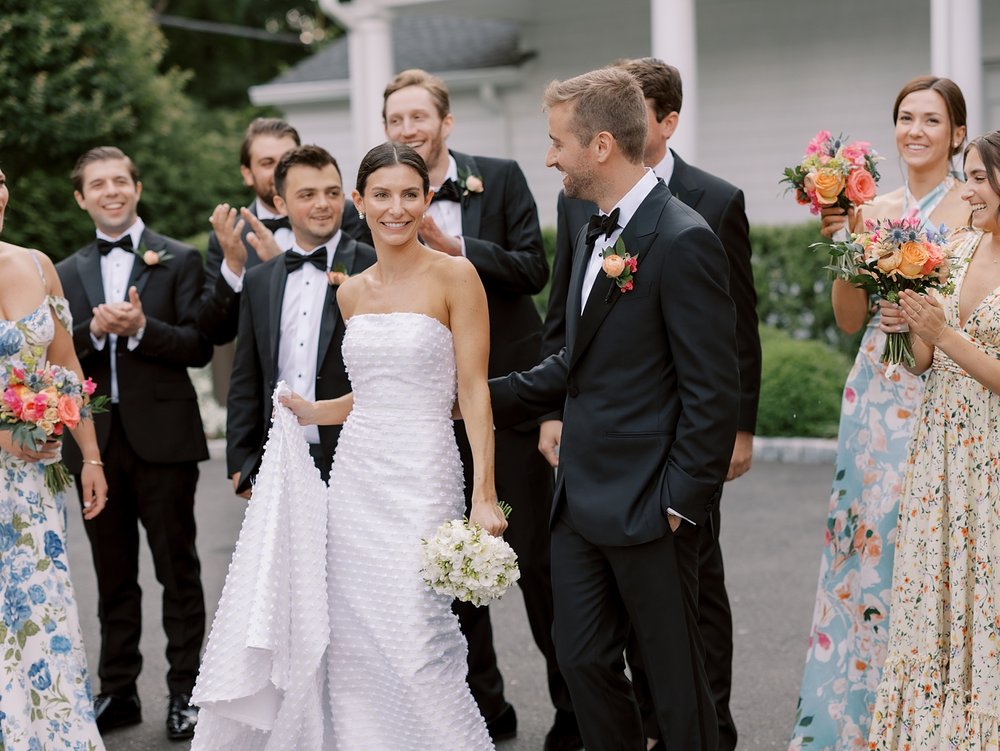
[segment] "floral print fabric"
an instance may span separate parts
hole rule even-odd
[[[54,496],[45,488],[42,464],[23,462],[7,452],[0,451],[0,745],[3,749],[97,751],[104,748],[95,725],[92,694],[65,548],[65,495]],[[70,329],[66,300],[49,296],[34,312],[17,321],[0,321],[0,366],[43,364],[46,350],[54,335],[55,316]]]
[[[893,628],[871,731],[870,749],[998,751],[1000,743],[1000,586],[995,565],[1000,559],[1000,396],[975,380],[937,349],[910,449],[900,509],[892,598]],[[1000,360],[1000,288],[984,298],[963,327],[959,319],[958,292],[944,299],[946,320],[979,348]],[[955,290],[960,290],[967,264],[960,271]]]
[[[797,713],[789,751],[843,751],[867,748],[867,736],[888,639],[888,617],[897,513],[906,448],[924,381],[899,367],[889,378],[880,358],[886,340],[875,316],[869,323],[844,390],[838,438],[838,448],[812,625]]]

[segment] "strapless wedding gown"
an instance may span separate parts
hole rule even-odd
[[[262,530],[288,510],[315,523],[320,516],[314,507],[298,513],[297,500],[313,480],[311,473],[273,466],[267,456],[286,415],[278,414],[209,642],[194,701],[204,705],[194,748],[323,751],[476,751],[494,748],[467,684],[467,646],[448,598],[432,592],[420,578],[421,538],[431,537],[442,522],[464,515],[462,470],[450,415],[456,392],[456,365],[451,331],[435,319],[418,313],[356,314],[348,322],[342,350],[353,388],[354,405],[339,440],[329,484],[324,560],[316,560],[315,545],[289,531],[283,543],[257,545],[242,543],[256,512]],[[271,583],[292,613],[253,614],[254,572],[280,571],[288,579]],[[303,641],[293,635],[298,623],[303,633],[328,619],[328,629]],[[307,456],[304,441],[287,462],[299,465]],[[259,557],[242,565],[244,579],[236,576],[240,555]],[[326,598],[316,596],[315,582],[326,579]],[[258,502],[282,509],[276,514],[253,508]],[[314,660],[324,640],[328,639],[323,660]],[[290,646],[274,644],[277,631]],[[287,496],[273,505],[271,496]],[[252,545],[267,551],[258,556]]]

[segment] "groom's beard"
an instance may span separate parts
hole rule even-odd
[[[564,193],[567,198],[581,199],[585,200],[596,201],[596,194],[594,189],[596,184],[593,171],[589,168],[575,175],[567,173],[564,182]]]

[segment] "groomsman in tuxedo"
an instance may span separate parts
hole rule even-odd
[[[97,393],[111,397],[111,410],[94,418],[111,499],[103,514],[85,523],[97,574],[101,644],[98,672],[102,689],[95,701],[96,722],[101,732],[142,721],[136,683],[141,667],[141,591],[138,583],[139,523],[145,528],[157,578],[163,586],[162,615],[167,644],[169,702],[166,721],[168,738],[180,740],[192,737],[198,713],[188,704],[197,673],[205,626],[205,609],[195,537],[194,501],[200,461],[209,457],[196,397],[187,369],[208,363],[212,345],[198,333],[194,316],[204,275],[199,252],[146,227],[137,212],[142,187],[133,161],[116,147],[98,147],[81,156],[72,173],[75,200],[94,220],[97,238],[56,266],[74,319],[73,339],[82,367],[98,383]],[[65,439],[65,458],[80,487],[81,454],[70,436]]]
[[[240,150],[240,169],[245,185],[255,190],[255,201],[246,209],[272,233],[277,244],[251,243],[248,237],[252,230],[249,220],[238,217],[238,212],[227,204],[217,206],[211,217],[213,231],[209,237],[206,265],[206,277],[198,320],[199,329],[217,346],[231,342],[237,333],[240,280],[245,270],[272,258],[277,248],[289,248],[292,240],[289,220],[275,206],[276,191],[273,174],[278,161],[284,153],[300,145],[299,133],[285,121],[275,118],[256,118],[247,128]],[[220,233],[226,240],[239,238],[240,242],[220,242]]]
[[[351,390],[340,348],[346,328],[336,301],[337,277],[333,270],[355,275],[375,262],[375,250],[340,231],[344,200],[341,175],[336,160],[320,146],[306,145],[284,152],[274,170],[275,208],[289,219],[292,233],[287,251],[244,272],[239,280],[240,306],[236,350],[227,408],[227,466],[236,493],[249,498],[252,480],[258,472],[273,409],[272,394],[277,382],[283,379],[295,392],[310,400],[336,398]],[[314,460],[325,481],[328,477],[341,426],[305,426],[303,430]]]
[[[522,171],[514,161],[465,154],[446,148],[453,124],[448,91],[441,79],[415,68],[398,74],[385,88],[383,114],[387,138],[413,146],[427,164],[435,199],[424,217],[420,233],[423,243],[444,253],[466,256],[477,269],[487,294],[490,322],[490,375],[496,377],[537,363],[541,322],[531,297],[543,288],[549,275],[535,205]],[[496,433],[495,444],[497,490],[500,497],[514,507],[505,536],[518,555],[522,574],[520,583],[533,636],[546,661],[549,692],[557,714],[545,742],[546,751],[578,749],[581,743],[567,688],[556,663],[551,634],[552,602],[548,536],[545,524],[551,504],[552,472],[537,452],[538,422],[531,421]],[[503,682],[497,663],[488,608],[456,603],[455,608],[469,644],[469,685],[494,740],[515,737],[516,713],[504,697]],[[456,436],[464,465],[467,500],[472,486],[472,458],[462,423],[456,423]],[[345,211],[345,231],[368,237],[351,203]]]
[[[704,668],[704,650],[697,624],[698,562],[701,536],[719,500],[735,440],[739,395],[734,307],[728,292],[729,271],[724,248],[702,218],[676,198],[643,163],[647,127],[643,93],[633,75],[613,66],[549,85],[545,97],[551,145],[545,163],[562,171],[566,196],[594,201],[600,210],[575,238],[566,309],[566,346],[531,370],[490,381],[496,428],[562,409],[564,424],[551,525],[555,644],[588,751],[645,750],[646,737],[621,656],[631,628],[642,651],[658,722],[669,749],[716,751],[718,738],[716,715]],[[635,261],[628,280],[623,256],[604,258],[619,242]]]
[[[742,191],[725,181],[688,164],[667,145],[677,126],[682,99],[682,84],[678,69],[652,57],[625,61],[616,64],[637,78],[645,98],[648,129],[643,161],[667,185],[673,195],[699,213],[721,240],[730,264],[729,291],[736,306],[740,380],[739,422],[736,440],[726,480],[736,479],[750,468],[760,386],[761,356],[748,224]],[[706,648],[706,667],[718,715],[721,751],[736,749],[737,734],[729,706],[731,687],[733,644],[731,611],[725,587],[723,561],[719,540],[721,507],[717,504],[702,534],[699,568],[699,625]],[[543,357],[557,352],[565,345],[566,307],[574,237],[597,209],[591,201],[569,198],[561,191],[558,200],[557,238],[548,311],[543,335]],[[640,661],[631,659],[634,684],[649,737],[660,737]],[[540,448],[555,466],[562,424],[558,419],[542,422]]]

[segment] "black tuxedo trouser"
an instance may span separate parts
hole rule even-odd
[[[721,517],[718,504],[711,514],[711,526],[706,525],[702,530],[700,538],[698,582],[698,625],[706,652],[705,666],[716,710],[719,732],[718,751],[734,751],[737,745],[737,732],[730,708],[733,650],[733,631],[731,610],[725,586],[723,559],[719,541]],[[648,680],[641,660],[639,648],[634,638],[630,638],[627,653],[635,691],[640,707],[647,736],[654,738],[661,737],[648,687]]]
[[[120,696],[132,695],[143,663],[139,648],[142,627],[141,592],[139,584],[139,521],[145,527],[156,576],[163,588],[162,621],[167,640],[168,686],[170,693],[190,693],[194,687],[205,630],[206,616],[195,537],[194,498],[199,472],[196,462],[157,464],[143,461],[133,451],[122,428],[117,406],[113,406],[110,436],[103,458],[108,486],[108,503],[100,515],[84,524],[90,543],[97,577],[101,631],[101,647],[98,670],[102,693]]]
[[[516,552],[521,575],[519,582],[532,635],[546,662],[548,688],[553,705],[558,709],[570,712],[573,708],[568,689],[557,664],[552,634],[553,609],[550,555],[549,517],[551,509],[553,478],[552,469],[538,451],[538,431],[501,430],[495,434],[495,473],[498,498],[514,506],[504,537]],[[489,721],[499,715],[506,706],[502,676],[498,667],[488,606],[476,607],[456,600],[452,605],[468,643],[468,683],[482,715]],[[466,499],[469,504],[472,478],[472,460],[470,447],[462,423],[456,423],[456,438],[465,473]]]
[[[645,751],[646,736],[632,686],[625,675],[623,654],[630,629],[643,653],[654,711],[668,748],[689,751],[714,751],[717,747],[717,723],[704,665],[704,651],[696,624],[697,567],[700,530],[684,522],[678,532],[644,544],[624,547],[594,545],[574,531],[564,498],[563,508],[552,532],[552,571],[555,611],[554,633],[559,664],[568,684],[587,751]]]

